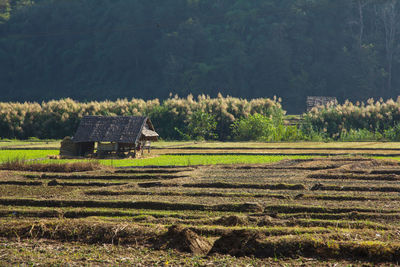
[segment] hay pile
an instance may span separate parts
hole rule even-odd
[[[79,155],[78,154],[78,148],[77,144],[72,141],[71,137],[67,136],[62,140],[60,150],[60,156],[65,156],[70,157]]]
[[[196,254],[207,254],[210,250],[212,246],[210,242],[205,238],[196,234],[196,233],[189,229],[183,227],[179,225],[174,225],[169,228],[167,233],[161,237],[155,245],[155,249],[165,249],[169,248],[171,249],[175,249],[182,252],[186,252]]]

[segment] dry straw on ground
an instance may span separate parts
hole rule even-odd
[[[8,160],[0,164],[0,170],[26,171],[47,172],[74,172],[93,171],[102,168],[99,162],[95,161],[76,162],[66,163],[50,163],[30,162],[23,160],[17,158],[17,159]]]

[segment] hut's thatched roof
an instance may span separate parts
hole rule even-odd
[[[130,143],[136,143],[140,140],[141,136],[157,138],[158,134],[154,130],[154,128],[149,118],[138,116],[115,116],[111,117],[101,116],[87,116],[83,117],[77,130],[73,138],[73,142],[107,142]]]

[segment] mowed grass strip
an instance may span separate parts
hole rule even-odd
[[[31,210],[31,206],[28,210],[21,210],[17,209],[11,210],[0,210],[0,217],[13,218],[67,218],[71,219],[76,218],[99,217],[110,217],[115,218],[119,221],[123,221],[125,217],[130,221],[139,221],[146,220],[146,218],[152,218],[157,216],[149,215],[135,212],[112,210],[107,211],[101,210],[82,210],[68,211],[45,209],[47,210]],[[167,215],[159,215],[159,217],[165,219]],[[183,215],[179,215],[179,218],[185,217]],[[171,218],[175,218],[172,215]]]
[[[347,191],[374,192],[400,192],[400,187],[387,186],[383,187],[369,186],[364,187],[358,186],[345,186],[329,185],[315,184],[311,189],[311,190],[316,191],[316,190],[323,191]]]
[[[100,164],[108,166],[119,167],[152,166],[180,166],[203,165],[228,164],[261,164],[278,162],[285,159],[309,159],[313,157],[309,156],[294,156],[272,155],[160,155],[151,158],[133,159],[107,159],[99,160]],[[49,156],[59,155],[59,150],[7,150],[1,151],[0,149],[0,163],[16,159],[29,160],[38,159],[38,162],[45,164],[47,163],[52,164],[57,163],[61,164],[65,163],[84,162],[91,162],[91,160],[73,159],[45,159]]]
[[[112,183],[96,182],[93,181],[89,182],[68,182],[60,181],[55,179],[50,181],[47,184],[47,186],[67,186],[86,187],[104,187],[117,186],[126,185],[129,183],[124,183],[110,182]]]
[[[85,194],[88,195],[111,196],[127,195],[131,195],[164,196],[180,196],[203,197],[227,197],[229,198],[234,197],[238,197],[242,198],[246,197],[251,198],[269,198],[284,199],[291,198],[287,195],[273,194],[262,194],[240,193],[234,193],[212,192],[190,192],[168,191],[147,191],[127,190],[125,191],[121,190],[117,191],[107,190],[95,190],[91,191],[86,191]]]
[[[189,188],[203,188],[236,189],[240,188],[253,189],[257,189],[280,190],[306,190],[305,186],[301,184],[285,184],[281,183],[277,184],[258,184],[236,183],[224,183],[220,182],[208,183],[194,183],[182,184],[172,183],[152,182],[147,183],[138,183],[138,186],[143,188],[162,187],[180,187],[178,186]]]
[[[229,183],[216,182],[212,183],[200,183],[186,184],[182,184],[182,187],[206,188],[242,188],[259,189],[280,190],[304,190],[307,188],[302,184],[285,184],[281,183],[277,184],[258,184],[236,183]]]
[[[340,220],[344,220],[349,219],[354,220],[387,221],[387,223],[393,224],[393,220],[397,220],[400,219],[400,213],[390,213],[368,212],[358,212],[352,211],[354,212],[336,213],[312,213],[308,212],[292,213],[280,213],[276,215],[278,218],[285,219],[301,218],[312,219]]]
[[[17,159],[26,160],[41,159],[45,158],[50,155],[58,155],[60,151],[56,150],[0,150],[0,163],[6,162],[7,161],[11,161]]]
[[[101,196],[117,196],[130,195],[135,196],[135,195],[158,196],[179,196],[183,197],[187,196],[192,197],[223,197],[230,198],[234,197],[245,198],[262,198],[285,199],[302,199],[340,201],[366,201],[370,200],[375,201],[400,201],[400,197],[388,197],[384,196],[380,197],[366,196],[342,195],[323,195],[301,194],[291,194],[257,193],[240,192],[236,193],[230,192],[218,192],[196,191],[150,191],[128,190],[120,190],[116,191],[110,190],[92,190],[90,191],[86,191],[84,195]]]
[[[180,203],[149,201],[108,201],[86,200],[45,200],[21,198],[0,198],[0,205],[13,206],[25,206],[48,207],[87,207],[106,208],[129,209],[169,210],[188,210],[211,211],[245,212],[260,212],[264,211],[268,214],[291,213],[340,213],[359,212],[382,213],[380,214],[400,213],[400,210],[394,209],[380,209],[357,207],[331,208],[316,206],[288,205],[269,205],[264,208],[259,204],[255,203],[250,203],[220,204],[214,205],[187,203]]]
[[[274,214],[283,213],[340,213],[363,212],[376,213],[400,213],[400,210],[392,209],[377,209],[371,208],[355,207],[333,208],[319,206],[293,205],[288,205],[269,205],[265,207],[265,212],[274,213]]]
[[[230,217],[222,217],[216,220],[186,220],[182,219],[176,222],[180,224],[201,225],[220,225],[229,227],[240,226],[251,227],[257,229],[267,227],[303,227],[307,228],[316,227],[320,227],[332,229],[336,229],[339,231],[346,229],[364,229],[387,230],[397,230],[397,228],[390,225],[364,220],[337,220],[315,219],[296,219],[292,218],[284,220],[269,217],[266,221],[262,217],[258,220],[253,217],[245,216],[240,217],[236,216],[232,216]],[[229,219],[233,217],[235,219]]]
[[[165,174],[167,175],[159,174],[145,174],[129,175],[107,174],[87,174],[83,175],[75,174],[70,174],[66,175],[60,174],[25,174],[24,177],[32,179],[51,179],[74,180],[145,180],[150,179],[148,180],[155,179],[171,179],[188,177],[184,175]]]
[[[338,220],[315,219],[299,219],[297,220],[291,219],[290,222],[286,223],[287,226],[291,226],[314,227],[322,227],[327,228],[331,227],[336,228],[344,228],[344,229],[348,228],[353,229],[364,229],[369,228],[367,229],[385,230],[389,230],[395,228],[392,226],[383,224],[364,220],[365,221],[360,221]]]
[[[400,175],[390,174],[360,174],[348,173],[344,174],[336,173],[314,173],[316,174],[311,174],[307,176],[307,178],[318,179],[329,179],[336,180],[334,179],[343,180],[362,180],[381,181],[399,181],[400,179]],[[399,172],[400,174],[400,170],[398,170]]]
[[[0,205],[13,206],[24,206],[47,207],[92,207],[105,208],[128,209],[138,209],[161,210],[188,210],[211,211],[258,212],[263,212],[263,207],[256,203],[243,203],[227,204],[211,205],[187,203],[179,203],[148,201],[108,201],[86,200],[43,200],[22,198],[18,199],[4,198],[0,198]]]
[[[309,156],[294,156],[272,155],[156,155],[153,157],[147,158],[125,159],[100,159],[99,161],[101,165],[116,167],[132,167],[155,166],[171,167],[176,166],[188,166],[209,165],[226,164],[224,165],[237,164],[261,164],[274,163],[286,159],[309,159],[313,157]],[[60,163],[88,161],[89,160],[69,159],[47,159],[40,162],[45,163]]]
[[[69,162],[63,163],[58,162],[48,163],[43,163],[35,160],[29,161],[22,159],[17,158],[0,163],[0,169],[3,170],[19,171],[40,172],[61,172],[65,173],[76,172],[82,172],[98,170],[104,168],[104,166],[100,165],[98,161]]]
[[[19,218],[17,217],[48,218],[58,217],[63,218],[77,218],[94,217],[113,218],[119,222],[123,221],[125,219],[130,221],[133,219],[161,218],[163,219],[167,218],[186,219],[208,219],[229,214],[235,214],[235,212],[229,212],[201,211],[197,210],[193,211],[189,210],[173,210],[175,211],[167,210],[127,209],[99,208],[77,207],[54,207],[20,206],[0,206],[0,217]]]
[[[248,155],[178,155],[161,155],[153,158],[135,159],[111,160],[103,160],[99,161],[103,164],[116,167],[129,166],[180,166],[203,165],[228,164],[254,164],[271,163],[278,162],[285,159],[294,159],[311,158],[307,156],[290,156]]]
[[[40,148],[47,149],[57,147],[59,147],[61,141],[57,140],[49,139],[41,140],[37,139],[33,140],[27,140],[7,139],[1,139],[0,142],[0,149],[13,149],[14,147],[17,149],[23,148],[34,149],[42,149]]]
[[[34,181],[0,181],[0,185],[10,185],[27,186],[41,186],[42,184],[42,182]]]
[[[212,226],[209,225],[195,226],[188,224],[181,224],[188,228],[196,233],[200,235],[209,236],[219,236],[228,234],[233,231],[244,231],[248,230],[261,233],[267,236],[280,236],[291,235],[314,234],[320,234],[331,233],[332,231],[331,229],[320,227],[299,227],[301,226],[291,227],[280,226],[264,227],[240,226],[233,226],[225,227],[216,225]]]
[[[156,175],[163,174],[175,174],[183,172],[192,171],[195,169],[193,168],[172,168],[174,169],[168,168],[156,168],[154,169],[150,168],[146,168],[142,169],[138,168],[131,169],[127,168],[129,169],[120,169],[115,171],[115,173],[124,174],[152,174]]]
[[[331,220],[321,219],[298,219],[290,218],[286,220],[279,219],[275,219],[267,224],[259,224],[259,221],[252,220],[252,222],[246,221],[242,224],[226,225],[224,221],[220,222],[219,217],[201,216],[170,215],[161,215],[155,216],[126,211],[119,211],[111,210],[107,211],[97,210],[86,210],[64,211],[57,209],[34,210],[30,209],[11,209],[4,210],[0,209],[0,217],[7,218],[78,218],[97,217],[102,220],[112,220],[116,222],[121,222],[125,220],[148,224],[159,224],[163,225],[178,224],[183,224],[188,226],[207,227],[213,230],[201,234],[207,234],[218,235],[226,233],[230,230],[237,229],[246,229],[250,228],[259,230],[272,227],[275,229],[290,228],[294,229],[305,228],[311,233],[310,228],[322,228],[329,232],[334,230],[339,231],[345,229],[364,229],[387,230],[395,229],[390,225],[368,221]],[[276,231],[274,235],[283,234],[299,234],[299,231],[281,232]]]

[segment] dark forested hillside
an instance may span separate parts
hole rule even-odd
[[[394,0],[161,0],[0,0],[0,101],[44,100],[68,96],[81,101],[133,97],[142,98],[167,97],[170,92],[181,95],[205,93],[214,96],[218,93],[247,98],[279,96],[283,98],[283,107],[291,113],[304,111],[306,95],[323,95],[336,96],[340,99],[363,100],[369,97],[394,97],[399,94],[400,82],[400,2]]]

